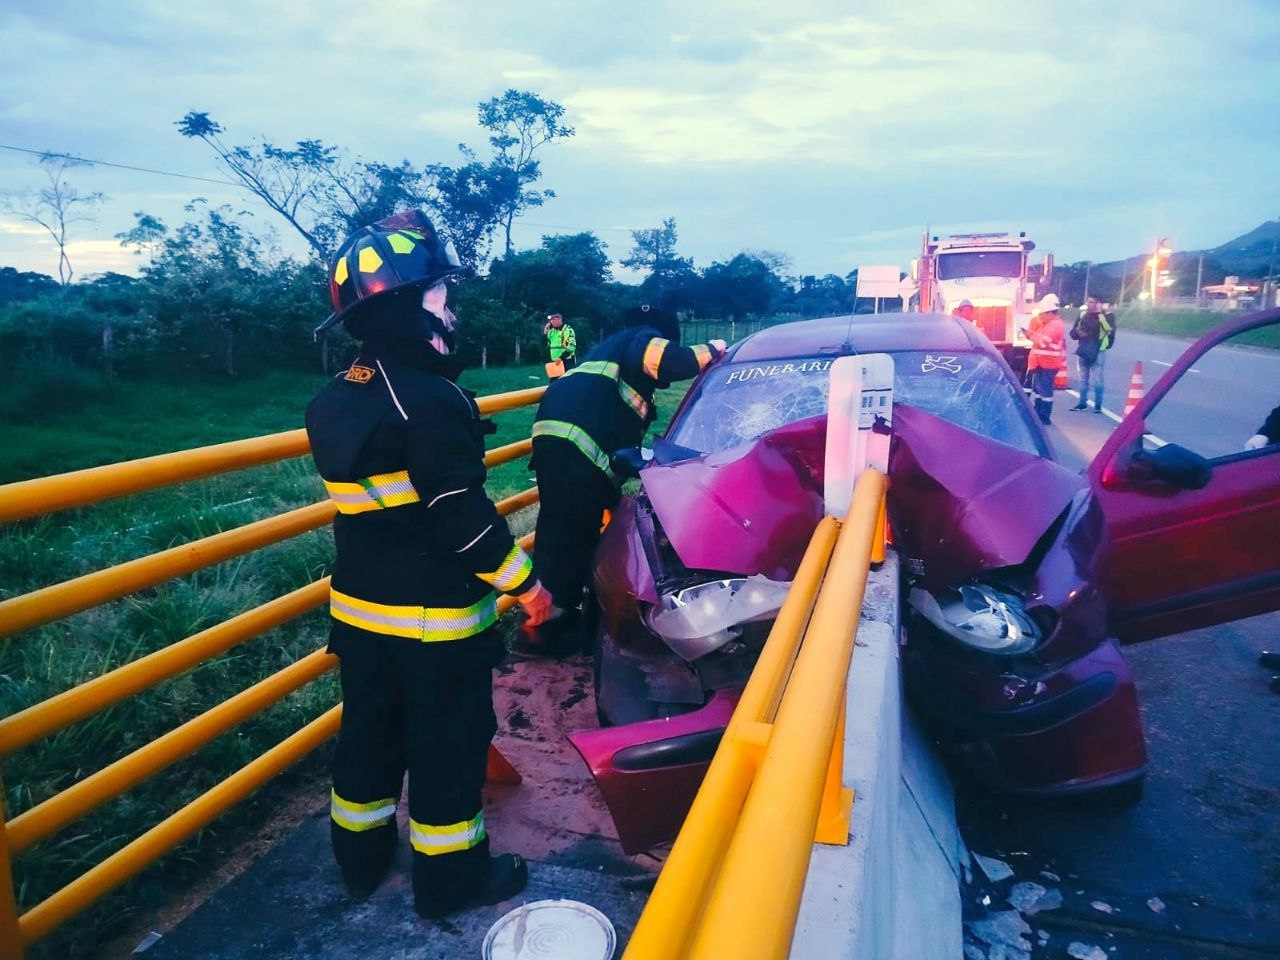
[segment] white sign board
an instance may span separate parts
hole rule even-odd
[[[897,298],[901,296],[900,283],[900,268],[896,265],[866,265],[858,267],[856,296],[860,298]]]
[[[824,497],[826,513],[843,519],[848,509],[857,477],[868,465],[887,474],[890,435],[892,420],[894,361],[889,354],[869,354],[837,358],[831,365],[829,376],[828,413],[824,473]]]

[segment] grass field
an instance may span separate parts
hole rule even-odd
[[[1130,305],[1122,308],[1118,313],[1117,319],[1120,330],[1131,329],[1144,332],[1191,339],[1195,339],[1228,320],[1241,315],[1205,310],[1152,310]],[[1237,344],[1280,349],[1280,326],[1273,326],[1260,330],[1252,331],[1233,340]],[[1069,314],[1067,319],[1074,319]]]
[[[0,716],[10,714],[325,575],[331,558],[332,543],[327,527],[0,642]],[[0,530],[0,598],[14,596],[319,500],[325,495],[308,457],[304,457],[6,526]],[[7,425],[0,450],[0,481],[9,481],[299,427],[306,404],[324,379],[295,372],[232,383],[148,383],[126,386],[80,410]],[[8,758],[4,764],[5,805],[10,818],[324,644],[329,622],[317,609]],[[338,701],[336,677],[327,675],[15,859],[18,897],[25,910]],[[234,843],[238,833],[271,816],[276,799],[323,772],[328,752],[323,749],[37,948],[35,957],[84,957],[135,913],[163,901],[173,888],[199,873],[209,852]],[[467,372],[460,382],[483,395],[545,383],[540,366]],[[490,491],[495,500],[532,485],[532,475],[522,459],[490,471]],[[529,436],[535,408],[500,413],[491,447]],[[662,429],[685,389],[682,384],[659,394]],[[532,529],[535,510],[510,518],[516,534]]]

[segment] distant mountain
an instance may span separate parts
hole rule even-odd
[[[1264,275],[1271,264],[1280,265],[1280,220],[1271,220],[1263,223],[1251,231],[1210,250],[1203,251],[1206,257],[1214,257],[1225,271],[1244,277],[1259,277]],[[1199,256],[1199,250],[1187,256]]]

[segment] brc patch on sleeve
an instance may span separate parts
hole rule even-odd
[[[344,379],[352,382],[364,384],[372,380],[376,373],[375,369],[361,365],[353,364],[346,373]]]

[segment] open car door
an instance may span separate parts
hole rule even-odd
[[[1262,444],[1257,438],[1280,397],[1280,310],[1268,310],[1221,325],[1190,347],[1118,426],[1088,469],[1088,476],[1105,515],[1110,542],[1103,570],[1113,633],[1124,642],[1148,639],[1280,609],[1280,441],[1279,435]],[[1269,421],[1280,431],[1279,411]]]

